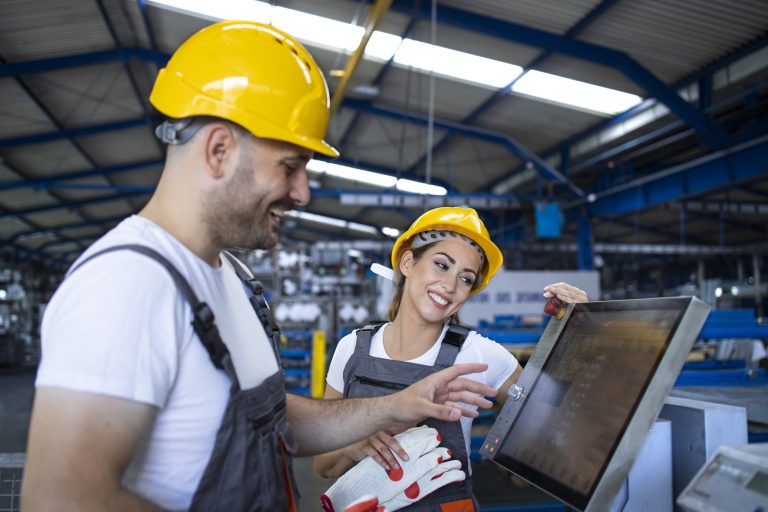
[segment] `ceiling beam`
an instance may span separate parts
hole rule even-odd
[[[706,156],[624,184],[573,202],[565,207],[571,217],[576,215],[583,205],[590,216],[601,215],[618,215],[647,208],[659,204],[699,194],[711,192],[733,184],[763,175],[768,175],[768,135],[755,140],[724,150],[719,151]]]
[[[712,148],[721,148],[729,145],[729,135],[719,126],[680,97],[676,90],[668,86],[624,52],[578,40],[570,39],[564,36],[468,11],[441,5],[437,12],[437,21],[451,26],[518,43],[541,48],[550,52],[563,54],[618,70],[640,87],[650,96],[656,98],[687,124],[696,130],[705,142]],[[409,12],[413,8],[413,0],[395,0],[391,9]],[[420,10],[422,18],[429,19],[430,11],[427,5],[421,5]]]
[[[62,174],[57,174],[42,178],[29,178],[22,181],[14,182],[6,182],[0,183],[0,191],[24,188],[41,188],[39,189],[53,188],[52,185],[61,182],[85,178],[122,173],[149,167],[162,166],[165,161],[158,159],[151,159],[142,161],[105,167],[101,167]]]
[[[571,181],[531,151],[505,133],[474,126],[467,126],[457,122],[434,118],[433,122],[435,127],[475,137],[484,140],[500,144],[525,161],[530,161],[537,170],[546,178],[551,181],[556,181],[564,185],[577,197],[584,197],[585,193]],[[394,120],[410,122],[416,124],[425,125],[429,124],[428,116],[406,111],[392,107],[374,104],[358,100],[346,99],[343,104],[345,108],[389,118]]]
[[[364,33],[355,51],[351,54],[341,75],[341,80],[335,89],[330,104],[330,112],[332,116],[338,109],[344,97],[347,88],[356,70],[359,63],[362,58],[366,47],[371,37],[390,7],[392,0],[377,0],[371,9],[365,23]]]
[[[14,63],[1,63],[0,68],[0,78],[12,77],[49,72],[58,70],[97,65],[115,61],[129,62],[133,58],[154,63],[161,67],[167,63],[169,55],[138,47],[127,47],[82,54]]]
[[[473,124],[484,113],[501,100],[509,95],[515,84],[531,70],[539,67],[554,54],[550,51],[544,51],[538,55],[527,64],[523,68],[522,72],[509,83],[505,86],[498,90],[477,107],[460,122],[463,124]],[[564,37],[571,39],[575,37],[617,3],[620,0],[603,0],[565,33]],[[431,150],[435,153],[451,141],[452,134],[448,132]],[[425,161],[427,155],[424,155],[413,164],[409,170],[413,172]]]
[[[109,132],[129,129],[141,126],[152,126],[152,122],[155,121],[159,124],[162,121],[158,119],[154,120],[148,118],[142,117],[140,118],[120,121],[69,129],[62,129],[50,132],[41,133],[3,139],[0,139],[0,148],[7,147],[15,147],[24,145],[35,144],[65,139],[70,139]]]
[[[634,244],[630,243],[624,244],[599,242],[594,244],[594,252],[602,254],[630,254],[639,255],[643,254],[654,255],[684,255],[703,256],[751,254],[768,250],[768,243],[739,246],[658,244]],[[578,252],[578,244],[574,243],[552,242],[520,242],[515,245],[515,250],[545,254],[553,252]]]

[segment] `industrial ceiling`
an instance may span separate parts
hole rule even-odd
[[[364,2],[293,0],[263,5],[364,27],[380,8],[377,30],[408,41],[424,42],[522,68],[508,83],[491,86],[476,82],[469,68],[458,78],[389,59],[364,58],[348,77],[329,127],[329,139],[342,153],[334,163],[444,187],[443,196],[415,195],[316,173],[311,176],[313,199],[305,211],[349,222],[330,227],[305,219],[293,219],[283,236],[286,241],[366,240],[390,243],[380,228],[404,229],[429,205],[467,203],[480,211],[512,265],[536,268],[561,265],[592,269],[595,255],[722,255],[764,252],[768,243],[768,14],[764,0],[475,0]],[[162,170],[163,149],[152,134],[161,119],[147,101],[155,74],[182,40],[217,17],[140,0],[4,0],[0,5],[0,255],[12,264],[36,261],[63,266],[123,217],[138,211],[147,200]],[[609,115],[525,92],[518,84],[537,71],[638,96],[637,105]],[[341,91],[339,75],[355,48],[343,52],[327,42],[302,38],[326,74],[333,96]],[[535,229],[550,205],[563,221],[562,229],[545,237]],[[371,227],[366,233],[349,223]]]

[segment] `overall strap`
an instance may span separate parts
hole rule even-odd
[[[361,328],[356,331],[356,341],[354,353],[363,356],[368,356],[370,352],[370,346],[373,335],[385,324],[383,323],[375,323],[373,324],[369,324]]]
[[[213,363],[217,368],[226,370],[224,360],[230,356],[228,350],[222,341],[215,323],[215,319],[212,309],[204,302],[200,301],[185,278],[165,257],[155,250],[143,245],[135,244],[123,244],[107,248],[90,255],[68,271],[67,278],[86,263],[98,256],[115,251],[128,250],[142,254],[161,264],[169,273],[178,289],[192,308],[193,316],[192,326],[209,354]]]
[[[460,350],[470,331],[467,327],[457,324],[450,324],[441,343],[441,347],[435,362],[435,366],[446,368],[453,365]]]
[[[281,337],[281,331],[264,296],[264,288],[261,282],[245,269],[238,259],[227,251],[222,251],[223,256],[230,262],[236,273],[250,294],[249,301],[257,315],[272,343],[273,349],[277,358],[278,364],[280,364],[279,345]]]

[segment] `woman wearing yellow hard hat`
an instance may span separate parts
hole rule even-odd
[[[497,399],[503,403],[509,388],[520,376],[522,369],[515,357],[499,344],[459,324],[458,313],[469,296],[482,290],[502,266],[504,256],[492,240],[483,222],[473,208],[439,207],[424,213],[395,242],[391,255],[395,292],[389,306],[388,323],[364,327],[342,338],[338,344],[329,368],[325,398],[330,399],[381,395],[394,392],[434,372],[457,363],[476,362],[489,364],[486,372],[470,376],[498,390]],[[397,471],[399,464],[393,452],[403,460],[408,456],[394,437],[395,431],[378,433],[365,440],[315,458],[315,469],[324,476],[339,476],[369,455],[388,471]],[[390,511],[409,504],[408,510],[440,510],[439,505],[454,504],[452,510],[479,510],[470,481],[459,476],[442,483],[440,488],[424,481],[419,489],[428,488],[432,494],[401,496],[392,504],[383,503]],[[472,418],[463,417],[460,424],[428,420],[426,424],[437,429],[453,460],[460,460],[463,469],[469,468],[469,440]],[[588,296],[581,290],[562,282],[545,288],[545,295],[566,302],[585,302]]]

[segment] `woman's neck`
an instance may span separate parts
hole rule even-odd
[[[385,350],[390,358],[398,360],[409,360],[417,358],[427,352],[434,344],[443,330],[444,324],[440,323],[427,323],[422,320],[418,321],[405,315],[400,311],[392,322],[383,332],[383,341]]]

